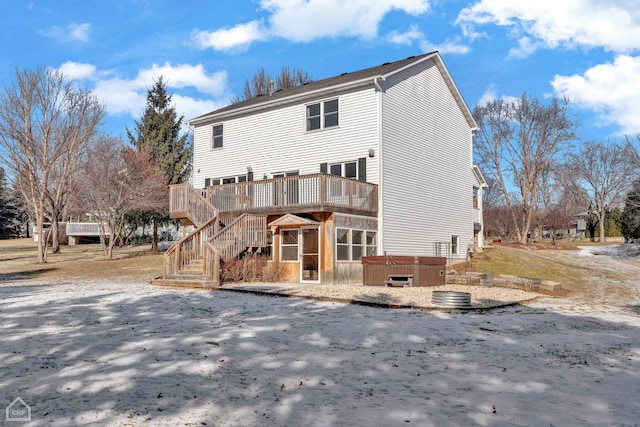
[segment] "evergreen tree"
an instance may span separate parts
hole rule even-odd
[[[181,132],[184,116],[179,117],[172,103],[172,95],[167,92],[167,88],[162,75],[147,92],[146,106],[140,121],[135,121],[135,127],[133,132],[127,129],[128,139],[135,148],[150,147],[157,169],[163,172],[167,178],[166,186],[186,182],[190,174],[191,140],[189,134]],[[169,222],[168,211],[168,187],[167,189],[167,209],[162,212],[155,211],[150,212],[153,224],[153,238],[152,249],[157,251],[158,239],[158,224]]]
[[[0,239],[16,238],[19,237],[20,231],[20,221],[21,213],[18,199],[15,197],[15,193],[9,186],[6,177],[4,169],[0,167]]]
[[[622,215],[620,227],[623,235],[627,241],[640,239],[640,178],[634,182],[632,190],[628,194],[625,203],[625,207]]]
[[[172,104],[172,95],[168,94],[162,75],[148,91],[145,109],[140,121],[135,121],[134,133],[127,129],[127,135],[132,145],[137,148],[144,146],[151,146],[155,161],[158,168],[168,176],[168,185],[184,183],[188,178],[190,173],[191,141],[188,133],[180,134],[184,116],[178,116],[175,108]]]

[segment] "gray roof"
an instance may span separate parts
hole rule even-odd
[[[423,58],[434,54],[436,52],[431,52],[417,56],[413,56],[394,62],[389,62],[373,67],[353,72],[346,72],[337,76],[321,80],[315,81],[288,89],[275,91],[272,95],[266,94],[235,103],[192,119],[197,120],[204,117],[221,113],[228,112],[250,106],[255,106],[268,101],[273,101],[291,96],[326,88],[363,79],[387,74],[403,68]]]
[[[377,76],[387,76],[428,58],[433,58],[443,74],[447,83],[464,114],[470,126],[475,129],[477,126],[469,109],[443,63],[437,51],[410,57],[396,61],[353,72],[346,72],[337,76],[321,80],[310,82],[306,84],[283,90],[278,90],[270,94],[261,95],[250,99],[235,103],[189,120],[190,125],[196,122],[205,123],[210,120],[242,114],[279,104],[288,102],[288,98],[298,99],[300,96],[347,85],[370,79],[373,86],[373,78]]]

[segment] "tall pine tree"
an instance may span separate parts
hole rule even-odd
[[[19,204],[19,200],[15,196],[15,192],[9,186],[6,177],[4,169],[0,167],[0,239],[19,238],[20,230],[21,208]]]
[[[189,134],[181,132],[184,116],[178,115],[172,103],[172,95],[168,93],[162,75],[147,92],[146,106],[140,121],[135,121],[135,127],[133,132],[127,129],[127,135],[132,145],[137,148],[150,146],[156,166],[160,170],[166,174],[168,185],[178,184],[187,181],[190,173],[191,141]],[[160,212],[154,211],[145,213],[141,212],[139,217],[150,218],[153,224],[153,238],[152,249],[157,251],[158,243],[158,224],[169,222],[168,211],[168,186],[167,189],[167,210]]]

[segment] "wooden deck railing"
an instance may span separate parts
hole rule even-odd
[[[220,257],[224,262],[234,258],[248,247],[261,247],[266,245],[267,217],[266,215],[243,214],[214,236],[210,241],[214,248],[219,251]]]
[[[205,199],[189,185],[185,184],[179,184],[170,186],[170,214],[172,218],[188,218],[194,225],[199,226],[207,222],[212,218],[218,216],[218,210]]]
[[[334,211],[372,216],[377,215],[377,185],[323,173],[309,175],[293,176],[209,187],[202,190],[198,190],[207,201],[221,212],[252,213],[262,214],[273,213],[284,213],[292,211]]]
[[[180,271],[194,262],[203,258],[204,252],[204,244],[219,232],[218,217],[214,216],[191,233],[173,245],[165,252],[164,267],[164,276],[179,274]]]

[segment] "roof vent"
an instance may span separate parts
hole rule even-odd
[[[345,72],[340,75],[341,76],[343,76],[349,74],[348,72]]]
[[[410,56],[405,59],[411,59],[415,58],[415,55],[411,56]]]
[[[390,62],[386,62],[381,65],[384,66],[390,64]]]

